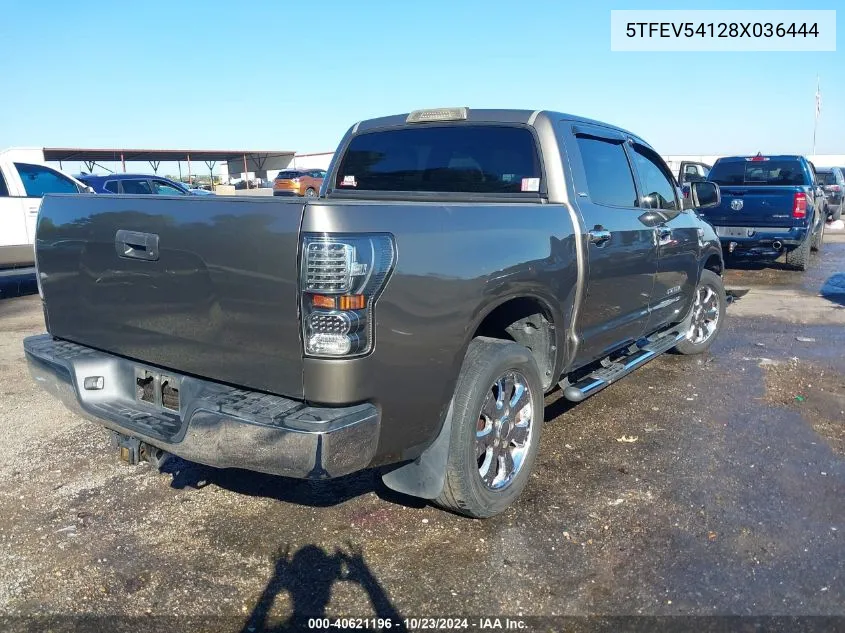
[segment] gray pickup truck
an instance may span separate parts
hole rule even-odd
[[[75,411],[108,428],[124,460],[158,463],[171,454],[216,467],[235,467],[299,478],[330,478],[376,467],[389,487],[472,517],[488,517],[505,509],[526,485],[535,459],[544,417],[544,395],[560,385],[564,397],[576,402],[594,394],[667,350],[693,355],[707,350],[723,325],[726,303],[720,240],[694,209],[720,203],[718,184],[691,182],[691,208],[684,210],[675,179],[651,146],[618,127],[555,112],[446,108],[355,123],[342,140],[318,197],[307,200],[249,197],[47,196],[41,207],[37,230],[36,263],[48,334],[26,338],[24,346],[33,377]]]

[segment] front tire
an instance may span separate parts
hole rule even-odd
[[[307,188],[305,193],[305,197],[311,198],[316,197],[316,191],[314,188],[308,187],[310,188]]]
[[[543,389],[536,362],[528,349],[513,342],[487,338],[476,338],[469,345],[454,393],[451,433],[444,488],[435,502],[442,507],[472,518],[486,518],[502,512],[516,499],[528,482],[538,450],[544,410]]]
[[[686,355],[700,354],[707,351],[717,337],[724,323],[727,300],[722,278],[716,272],[706,269],[702,271],[693,307],[692,321],[686,338],[676,345],[675,349],[678,353]]]

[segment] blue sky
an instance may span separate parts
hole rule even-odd
[[[5,3],[0,30],[0,75],[4,87],[0,107],[0,148],[15,146],[289,149],[304,152],[328,151],[355,120],[424,107],[453,105],[555,109],[620,124],[646,138],[662,153],[811,152],[816,74],[821,75],[823,110],[818,132],[817,153],[845,153],[845,44],[841,35],[836,53],[610,53],[610,9],[678,9],[678,2],[505,2],[500,0],[399,2],[285,2],[145,1],[132,8],[126,3],[47,0]],[[809,7],[798,1],[709,2],[706,8],[763,9],[838,9],[838,33],[845,33],[845,6],[838,0],[818,0]]]

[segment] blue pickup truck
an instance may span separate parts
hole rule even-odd
[[[824,196],[816,180],[814,167],[805,157],[794,155],[764,156],[759,154],[751,157],[728,157],[717,159],[707,178],[720,186],[722,197],[720,205],[700,214],[714,227],[724,249],[731,255],[776,259],[795,269],[803,271],[808,267],[811,250],[819,251],[822,247],[825,222]]]

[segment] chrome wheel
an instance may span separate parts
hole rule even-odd
[[[694,344],[701,344],[709,339],[717,329],[720,313],[719,296],[709,285],[703,285],[697,289],[690,328],[687,334],[687,339]]]
[[[479,416],[476,432],[476,453],[479,475],[487,487],[498,491],[508,486],[520,471],[531,443],[533,415],[532,395],[526,379],[522,374],[516,371],[509,371],[498,378],[488,391]]]

